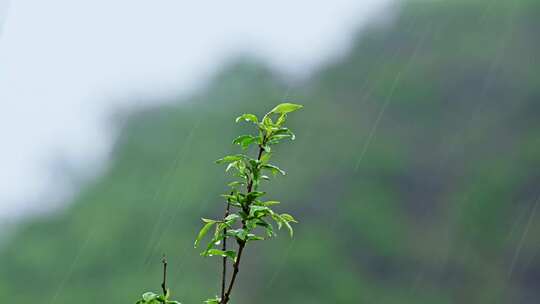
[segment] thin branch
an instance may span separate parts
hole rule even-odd
[[[167,260],[165,255],[164,254],[162,258],[163,270],[163,280],[161,286],[163,293],[163,295],[166,295],[167,293],[166,281],[167,279]]]
[[[230,283],[227,290],[225,294],[222,298],[222,302],[220,303],[227,304],[230,299],[230,295],[232,291],[237,275],[239,271],[239,266],[243,251],[245,247],[246,242],[245,241],[241,241],[240,243],[239,241],[239,246],[237,258],[234,264],[233,265],[233,275],[232,275]]]
[[[227,264],[227,256],[223,257],[222,268],[222,272],[221,293],[221,299],[223,299],[225,295],[226,282]],[[222,250],[225,251],[227,250],[227,238],[226,236],[227,232],[227,228],[223,229],[224,236],[223,241]],[[226,210],[224,215],[224,219],[229,215],[230,209],[230,205],[228,201],[227,200],[226,206]]]

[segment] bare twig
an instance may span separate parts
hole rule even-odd
[[[166,295],[167,293],[166,281],[167,279],[167,260],[165,254],[164,254],[162,258],[163,270],[163,280],[161,286],[163,293],[163,295]]]

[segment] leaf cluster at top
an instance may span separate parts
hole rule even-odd
[[[292,237],[294,231],[290,223],[296,223],[294,217],[287,213],[278,213],[271,208],[279,203],[278,201],[261,199],[267,194],[259,189],[262,181],[270,180],[270,176],[285,175],[285,171],[270,162],[274,146],[287,139],[294,140],[295,136],[293,132],[285,126],[288,114],[302,108],[301,104],[283,103],[278,105],[260,119],[254,114],[243,114],[236,118],[236,122],[245,122],[252,123],[256,128],[256,134],[248,134],[239,136],[233,140],[233,144],[241,146],[242,150],[246,150],[251,146],[257,147],[258,152],[256,157],[251,157],[245,154],[227,155],[215,162],[226,165],[225,171],[231,173],[236,179],[228,184],[230,192],[222,195],[230,206],[234,207],[233,212],[222,219],[203,219],[204,224],[195,241],[195,248],[199,245],[203,238],[213,229],[213,234],[205,249],[201,254],[205,256],[216,256],[227,257],[235,261],[238,253],[233,250],[224,250],[216,248],[225,238],[234,238],[238,244],[258,240],[263,240],[275,236],[274,224],[279,229],[286,227]],[[259,227],[263,229],[264,235],[257,234],[255,229]]]

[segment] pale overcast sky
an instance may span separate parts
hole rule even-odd
[[[201,85],[225,59],[239,53],[252,53],[267,60],[274,67],[285,73],[297,76],[342,53],[347,47],[351,34],[373,17],[387,11],[390,0],[343,0],[321,1],[303,0],[243,1],[119,0],[0,0],[0,222],[49,208],[54,201],[59,201],[73,188],[57,176],[52,168],[60,160],[82,174],[86,170],[103,166],[113,136],[103,121],[119,103],[130,101],[118,97],[131,95],[162,96],[185,93]]]

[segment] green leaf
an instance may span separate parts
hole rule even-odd
[[[263,164],[267,164],[270,159],[272,155],[273,154],[268,152],[266,153],[265,153],[261,156],[260,163]]]
[[[237,238],[241,240],[245,241],[248,233],[247,232],[245,229],[240,228],[238,229],[233,229],[227,230],[227,232],[228,234]]]
[[[205,300],[204,303],[209,304],[219,304],[221,300],[221,298],[216,296],[215,298]]]
[[[158,298],[158,295],[152,292],[147,292],[142,295],[142,299],[147,302],[154,300]]]
[[[255,191],[251,191],[253,192],[248,193],[246,198],[248,202],[252,202],[259,197],[265,195],[265,192]]]
[[[278,201],[265,201],[267,202],[262,202],[261,205],[266,206],[271,206],[276,205],[281,203]]]
[[[292,215],[285,213],[284,213],[280,215],[285,221],[289,222],[298,223]]]
[[[278,167],[274,165],[268,164],[267,164],[260,166],[264,169],[268,169],[269,170],[275,175],[279,173],[279,174],[284,175],[286,174],[286,172],[282,170]]]
[[[210,249],[206,251],[205,255],[212,256],[217,256],[228,257],[235,261],[236,258],[236,252],[232,250],[222,251],[224,250],[214,249]]]
[[[242,186],[246,184],[245,182],[239,181],[234,181],[230,183],[227,185],[230,187]]]
[[[250,159],[245,155],[241,154],[238,154],[234,155],[228,155],[222,158],[215,161],[216,163],[220,164],[233,162],[238,161],[244,159]]]
[[[199,243],[202,239],[208,232],[215,223],[216,225],[216,221],[211,221],[207,222],[206,223],[201,229],[195,241],[194,246],[195,247],[197,247]],[[204,222],[207,219],[203,219]]]
[[[167,297],[169,296],[165,295],[159,295],[156,300],[161,303],[165,303],[167,301]]]
[[[293,112],[302,108],[304,107],[301,105],[290,103],[282,103],[278,105],[273,109],[272,109],[271,113],[275,113],[284,114],[288,113]]]
[[[262,219],[259,219],[257,223],[258,226],[264,227],[264,228],[266,232],[268,237],[271,237],[275,235],[273,227],[270,223],[268,223]]]
[[[224,198],[229,202],[234,202],[238,201],[238,197],[235,195],[225,194],[221,194],[223,195],[219,195]]]
[[[264,237],[258,236],[254,234],[248,234],[247,236],[247,240],[249,241],[264,240]]]
[[[289,222],[295,222],[296,224],[296,220],[290,215],[285,213],[280,215],[275,213],[270,215],[272,216],[272,217],[277,224],[278,225],[278,229],[281,229],[282,225],[285,225],[288,230],[291,237],[293,237],[293,229]]]
[[[250,146],[249,145],[257,142],[257,138],[251,135],[242,135],[233,140],[233,144],[237,144],[241,146],[243,150],[244,149],[246,149]]]
[[[286,113],[282,113],[284,114],[281,114],[276,122],[276,125],[281,126],[286,121],[286,117],[287,117]]]
[[[238,162],[239,161],[234,161],[230,163],[229,163],[226,168],[225,171],[226,172],[227,172],[232,168],[236,166],[237,166]]]
[[[274,214],[271,215],[272,219],[275,221],[278,226],[278,230],[280,230],[282,226],[285,221],[283,220],[279,214],[274,213]]]
[[[287,128],[283,128],[271,133],[273,134],[269,137],[268,144],[275,144],[279,142],[280,140],[284,139],[289,138],[292,140],[296,139],[295,138],[295,136],[293,132],[292,132]]]
[[[253,218],[245,221],[245,227],[250,231],[254,229],[257,225],[260,220],[261,219]]]
[[[248,114],[243,114],[235,119],[237,123],[242,120],[247,122],[251,122],[250,121],[256,124],[258,124],[258,119],[256,115],[247,113]]]
[[[252,205],[250,207],[250,216],[258,217],[265,216],[268,214],[272,214],[273,212],[270,208],[266,206]]]
[[[233,213],[234,214],[229,214],[227,217],[226,216],[224,220],[227,221],[236,220],[240,218],[241,217],[237,214]]]
[[[229,215],[224,219],[226,225],[229,227],[230,227],[241,217],[237,214],[234,213]]]
[[[291,237],[293,237],[293,229],[291,225],[290,226],[290,222],[297,223],[297,222],[292,215],[285,213],[284,213],[279,216],[283,219],[285,225],[289,231]]]
[[[285,221],[283,222],[285,226],[286,226],[289,231],[290,236],[291,238],[293,237],[293,233],[294,233],[292,226],[288,223],[290,222]]]
[[[268,132],[268,130],[271,130],[271,127],[275,126],[270,116],[269,115],[265,115],[263,118],[262,124]]]

